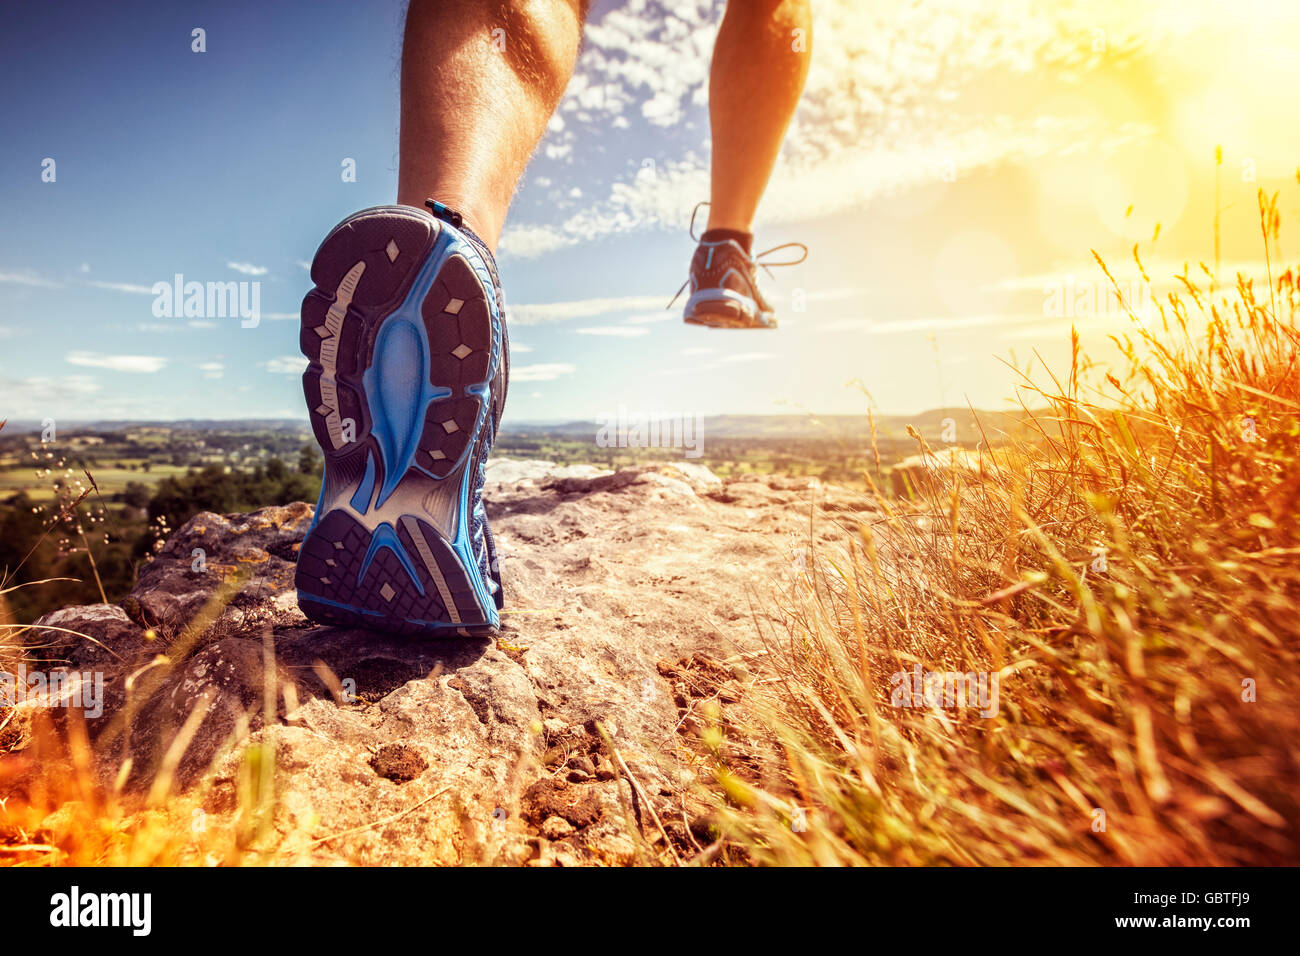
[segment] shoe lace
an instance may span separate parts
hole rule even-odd
[[[750,256],[750,263],[752,267],[762,268],[768,276],[774,278],[771,268],[798,265],[805,261],[808,255],[808,248],[803,242],[786,242]],[[798,248],[802,254],[796,259],[791,258],[785,261],[771,261],[764,258],[782,250]],[[695,221],[699,209],[710,204],[706,201],[697,203],[693,210],[688,231],[692,239],[697,243],[701,241],[702,236],[696,236],[694,230]],[[690,282],[689,275],[665,307],[670,310]]]

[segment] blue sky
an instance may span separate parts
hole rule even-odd
[[[882,412],[904,413],[947,404],[1001,407],[1014,391],[1003,357],[1064,359],[1072,320],[1094,345],[1125,323],[1117,315],[1061,315],[1052,298],[1106,303],[1090,248],[1121,265],[1137,241],[1162,293],[1182,263],[1211,256],[1213,144],[1224,143],[1224,270],[1262,274],[1254,190],[1284,188],[1283,219],[1297,215],[1292,92],[1300,85],[1294,3],[1126,3],[1103,0],[1034,4],[823,2],[817,8],[810,84],[759,218],[757,248],[799,239],[811,247],[808,262],[765,281],[783,319],[776,333],[698,330],[664,309],[693,251],[685,226],[694,202],[707,198],[707,62],[721,3],[595,2],[577,72],[521,187],[499,252],[516,345],[509,419],[587,419],[618,408],[696,413],[865,412],[867,400],[846,382],[861,380]],[[14,4],[0,40],[0,418],[303,417],[296,317],[315,245],[341,217],[396,196],[401,2]],[[188,280],[260,282],[261,324],[155,317],[150,286],[179,272]],[[206,30],[206,53],[191,52],[193,28]],[[343,160],[356,160],[356,183],[341,179]],[[54,182],[41,179],[45,159],[54,159]]]

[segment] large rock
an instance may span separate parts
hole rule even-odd
[[[560,466],[548,461],[529,459],[496,458],[489,461],[486,471],[486,482],[490,484],[516,486],[526,482],[535,482],[556,478],[590,478],[613,473],[608,469],[604,469],[588,464],[579,464]]]
[[[128,662],[136,659],[153,644],[152,635],[146,637],[146,630],[130,618],[121,606],[106,604],[67,607],[45,614],[36,621],[26,638],[30,658],[55,667],[65,667],[72,670],[117,671]]]
[[[264,508],[248,514],[223,516],[201,511],[170,538],[161,552],[140,571],[137,585],[123,604],[128,614],[142,626],[159,630],[165,640],[178,635],[200,612],[223,583],[239,577],[245,581],[236,598],[222,609],[223,622],[236,626],[253,627],[260,623],[293,624],[296,606],[276,605],[273,599],[291,589],[298,547],[314,513],[311,506],[301,502],[282,507]]]
[[[177,734],[191,717],[192,738],[173,772],[176,787],[195,789],[216,821],[248,820],[247,768],[274,753],[274,800],[256,846],[279,862],[627,864],[672,858],[644,801],[649,799],[678,854],[691,855],[707,832],[693,814],[691,762],[679,734],[698,725],[700,701],[734,694],[746,678],[737,651],[754,643],[749,596],[788,585],[799,572],[797,553],[808,537],[810,506],[852,497],[807,481],[753,480],[723,482],[701,465],[663,465],[618,471],[542,468],[533,463],[492,484],[488,507],[503,565],[507,610],[499,639],[422,640],[310,625],[297,609],[292,583],[293,561],[312,509],[300,503],[243,515],[199,514],[175,534],[118,610],[72,608],[42,620],[90,629],[122,658],[109,669],[108,709],[91,727],[106,782],[129,753],[136,792],[153,783]],[[79,662],[98,652],[70,643],[66,648]],[[222,581],[239,591],[223,607]],[[128,725],[126,681],[135,672]],[[203,548],[203,571],[195,570],[194,548]],[[824,518],[815,533],[834,537]]]

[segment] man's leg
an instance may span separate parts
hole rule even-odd
[[[398,203],[418,207],[431,197],[460,212],[467,223],[494,251],[516,186],[571,76],[578,50],[587,0],[411,0],[406,20],[401,75],[401,125]]]
[[[811,16],[808,0],[729,0],[716,40],[711,70],[709,98],[712,139],[712,168],[708,225],[692,258],[688,283],[690,290],[684,313],[684,322],[715,328],[776,328],[775,312],[759,290],[752,252],[752,223],[759,202],[768,182],[807,75],[811,46]],[[800,260],[769,264],[794,264]]]
[[[310,268],[314,287],[303,300],[300,344],[308,360],[303,386],[312,426],[326,457],[322,490],[314,520],[300,547],[295,578],[299,606],[308,617],[322,624],[371,627],[398,633],[469,634],[498,627],[506,598],[482,496],[486,464],[504,405],[509,369],[503,302],[493,254],[514,189],[566,84],[576,58],[582,17],[582,0],[412,0],[408,11],[402,69],[401,146],[398,205],[365,209],[346,218],[322,243]],[[423,211],[428,198],[459,212],[463,222],[439,208]]]
[[[709,101],[712,138],[711,202],[707,227],[749,234],[757,207],[772,172],[785,133],[802,92],[811,54],[811,14],[809,0],[730,0],[716,39],[710,77]]]

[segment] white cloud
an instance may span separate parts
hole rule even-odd
[[[89,264],[83,261],[79,266],[77,271],[82,274],[90,273],[91,268]]]
[[[29,272],[0,272],[0,283],[14,284],[44,288],[56,288],[61,287],[59,283],[41,277]]]
[[[268,372],[279,374],[301,374],[307,367],[309,363],[305,357],[298,355],[280,356],[258,364]]]
[[[169,334],[183,332],[189,329],[199,329],[204,330],[219,327],[217,322],[206,320],[188,320],[183,324],[178,320],[173,321],[151,322],[139,322],[131,326],[125,326],[117,325],[108,327],[110,331],[123,332],[134,332],[152,334]]]
[[[623,114],[625,107],[639,101],[640,114],[655,126],[674,126],[681,122],[688,105],[698,105],[707,81],[711,50],[721,13],[712,2],[676,5],[667,13],[656,5],[634,0],[622,9],[614,10],[586,28],[584,52],[579,64],[580,73],[568,88],[562,108],[575,113],[594,112],[607,116]]]
[[[278,321],[289,320],[299,320],[302,315],[298,312],[262,312],[259,317],[264,320],[274,320]]]
[[[510,349],[511,353],[525,353],[532,352],[533,350],[532,346],[518,342],[512,339],[510,343]]]
[[[199,369],[204,372],[204,378],[211,379],[219,379],[223,377],[225,365],[220,362],[207,362],[198,364]]]
[[[563,233],[549,226],[541,225],[507,226],[500,239],[498,252],[503,258],[510,257],[525,259],[534,258],[571,244],[575,241]]]
[[[150,295],[154,294],[152,286],[129,283],[89,280],[85,283],[91,287],[132,294],[143,294]]]
[[[662,296],[626,296],[575,300],[551,303],[518,305],[508,303],[507,314],[512,325],[531,325],[580,318],[588,318],[623,311],[635,311],[662,304]]]
[[[62,408],[76,408],[84,416],[84,407],[79,404],[89,396],[101,391],[101,386],[91,377],[75,375],[56,377],[42,376],[12,379],[0,379],[0,393],[14,397],[7,400],[6,414],[10,417],[24,417],[43,418],[51,414],[59,414]]]
[[[72,351],[65,356],[65,361],[71,364],[129,373],[155,373],[166,367],[167,359],[162,357],[139,355],[117,355],[86,351]]]
[[[815,326],[819,331],[830,332],[852,331],[875,335],[914,332],[925,332],[964,328],[1017,324],[1042,319],[1042,314],[993,313],[962,316],[939,316],[898,319],[888,321],[866,318],[850,318],[838,319]]]
[[[874,331],[879,323],[874,319],[858,317],[860,318],[850,318],[838,319],[823,323],[816,327],[821,331],[826,332]]]
[[[735,353],[724,356],[718,360],[721,363],[737,363],[755,361],[769,360],[777,357],[776,354],[763,352],[744,352],[742,353]]]
[[[864,296],[870,291],[865,288],[842,288],[820,291],[807,291],[805,297],[807,301],[836,301]],[[768,297],[778,301],[783,301],[789,297],[779,294],[774,294]]]
[[[700,355],[713,353],[715,349],[708,347],[701,347],[696,346],[681,349],[681,354],[690,356],[691,355]]]
[[[116,326],[110,327],[114,331],[122,331],[152,334],[170,334],[184,331],[186,327],[178,323],[166,322],[141,322],[129,327]]]
[[[573,331],[579,334],[601,336],[629,338],[643,336],[650,332],[642,326],[616,326],[604,326],[580,328]]]
[[[548,159],[557,160],[571,158],[573,151],[573,143],[547,143],[542,150]]]
[[[525,366],[511,366],[511,382],[532,381],[550,381],[575,372],[577,367],[567,363],[541,363]]]
[[[255,276],[266,275],[270,269],[245,262],[228,261],[227,267],[242,274]]]
[[[654,312],[637,314],[630,316],[625,320],[627,324],[634,325],[649,324],[678,319],[681,315],[676,311],[665,308]]]

